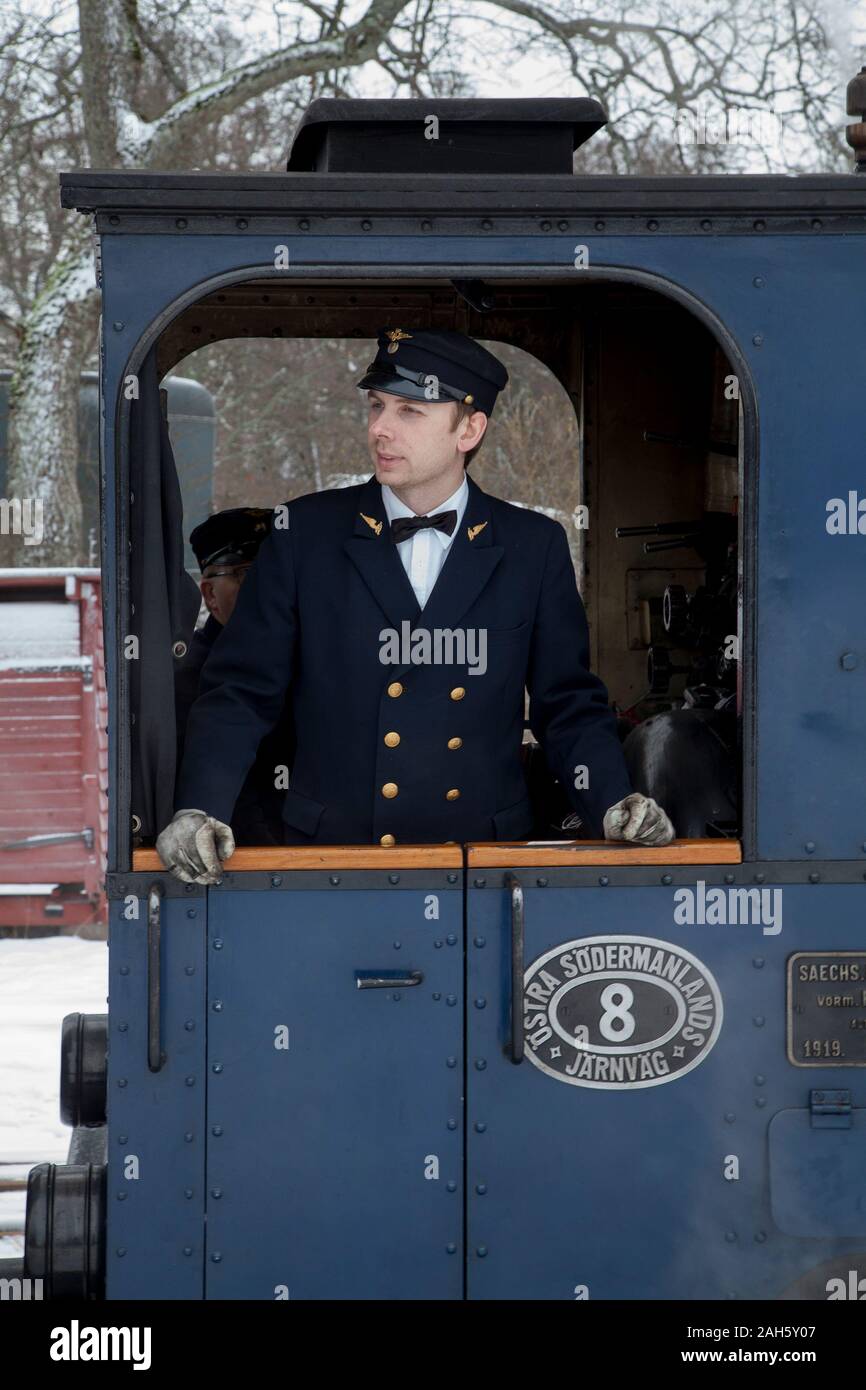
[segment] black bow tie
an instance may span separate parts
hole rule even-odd
[[[398,544],[414,535],[419,530],[430,528],[439,530],[450,536],[455,528],[457,517],[456,509],[429,516],[403,517],[392,520],[390,527],[391,536],[394,543]]]

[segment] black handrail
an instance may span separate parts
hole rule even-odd
[[[522,885],[515,875],[508,873],[505,877],[505,885],[510,890],[511,954],[511,1061],[516,1064],[522,1062],[524,1054],[523,998],[525,923],[524,898]]]
[[[148,891],[147,908],[147,983],[148,995],[147,1040],[148,1066],[150,1071],[157,1072],[161,1070],[163,1063],[161,1039],[161,911],[162,889],[161,884],[153,883]]]

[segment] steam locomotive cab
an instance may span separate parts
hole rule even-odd
[[[857,536],[828,529],[830,503],[857,490],[859,397],[849,369],[862,344],[861,266],[866,194],[851,177],[626,179],[574,176],[571,155],[604,119],[592,102],[313,103],[283,177],[73,173],[63,178],[63,202],[96,215],[103,279],[106,627],[111,769],[111,920],[104,1157],[32,1175],[27,1259],[31,1275],[107,1298],[813,1298],[865,1251],[866,959],[862,939],[866,733]],[[613,698],[633,785],[666,806],[678,833],[673,845],[641,849],[590,840],[527,726],[523,756],[537,816],[531,840],[409,846],[239,847],[215,889],[177,883],[152,849],[166,792],[160,729],[172,694],[174,649],[190,637],[175,566],[180,540],[160,530],[176,484],[159,424],[158,385],[197,350],[239,338],[368,342],[387,318],[406,328],[459,328],[543,377],[562,434],[543,456],[485,447],[470,467],[485,490],[563,517],[590,625],[592,662]],[[225,482],[224,506],[262,502]],[[78,1082],[93,1128],[100,1090]],[[123,654],[130,632],[140,637],[138,661]],[[77,1050],[94,1060],[95,1024]],[[439,142],[423,138],[428,116],[438,117]]]

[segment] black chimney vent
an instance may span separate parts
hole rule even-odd
[[[572,153],[606,123],[606,112],[596,100],[582,98],[510,99],[415,98],[394,100],[319,98],[311,102],[300,121],[289,154],[287,168],[290,172],[477,174],[572,174]]]

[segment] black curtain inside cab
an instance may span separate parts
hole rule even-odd
[[[131,739],[131,806],[140,823],[135,842],[150,843],[172,818],[176,761],[174,686],[175,667],[190,643],[200,606],[199,588],[184,568],[183,513],[181,492],[168,431],[161,405],[154,347],[147,356],[138,375],[138,397],[130,403],[130,554],[131,600],[130,633],[138,643],[125,642],[130,679]]]

